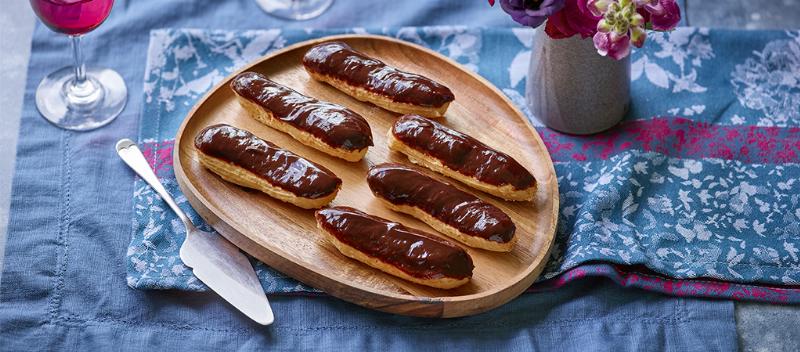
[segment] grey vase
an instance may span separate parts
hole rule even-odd
[[[598,133],[610,129],[620,122],[628,110],[630,103],[630,56],[618,61],[598,54],[590,37],[582,40],[578,35],[565,39],[552,39],[542,30],[538,30],[533,40],[531,60],[526,86],[526,95],[527,103],[534,116],[551,129],[571,134],[581,135]]]

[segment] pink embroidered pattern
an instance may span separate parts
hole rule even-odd
[[[649,120],[642,120],[627,122],[608,132],[590,136],[574,136],[561,133],[545,128],[539,128],[540,134],[554,161],[571,161],[604,160],[625,150],[636,149],[648,152],[658,152],[672,157],[691,158],[717,158],[731,160],[737,160],[748,163],[793,163],[800,162],[800,128],[790,128],[747,126],[723,126],[681,118],[668,118],[660,117]]]
[[[167,141],[153,142],[145,142],[140,145],[143,155],[155,172],[158,177],[173,177],[173,154],[174,140],[165,140]]]

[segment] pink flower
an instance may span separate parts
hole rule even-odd
[[[654,30],[663,31],[673,30],[681,20],[681,12],[679,7],[675,0],[645,0],[646,4],[639,9],[639,13],[645,18],[645,21],[651,23]]]
[[[630,44],[640,48],[646,39],[645,18],[638,12],[641,7],[656,5],[658,0],[587,0],[588,8],[595,16],[603,16],[596,26],[597,32],[592,39],[599,54],[603,56],[609,56],[618,60],[630,54]]]
[[[544,31],[552,38],[557,39],[570,37],[576,34],[580,34],[582,38],[587,38],[595,34],[598,21],[603,17],[594,15],[587,7],[587,0],[567,0],[562,10],[557,12],[549,17]]]
[[[593,41],[598,53],[602,56],[608,56],[616,60],[619,60],[629,55],[631,50],[631,39],[626,35],[620,35],[613,31],[608,32],[598,32],[593,36]]]

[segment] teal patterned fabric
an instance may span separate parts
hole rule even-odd
[[[409,27],[377,29],[353,28],[345,31],[289,30],[220,31],[185,29],[165,29],[151,32],[145,80],[144,112],[140,127],[139,141],[162,181],[196,223],[203,224],[180,194],[171,169],[172,142],[178,127],[191,106],[215,84],[236,69],[266,53],[306,39],[341,33],[373,33],[395,37],[432,48],[492,81],[527,115],[541,134],[555,162],[561,194],[561,206],[557,242],[542,279],[548,279],[592,261],[645,267],[660,274],[679,279],[705,278],[753,284],[798,285],[800,276],[800,122],[800,33],[772,31],[751,32],[680,28],[670,33],[651,33],[645,47],[632,55],[632,109],[624,122],[610,132],[588,137],[569,136],[544,128],[526,108],[524,100],[525,78],[532,53],[530,45],[534,31],[527,28]],[[128,283],[131,287],[194,290],[206,289],[177,258],[184,234],[181,224],[147,185],[136,180],[132,240],[128,249]],[[258,263],[254,263],[267,292],[315,291]]]

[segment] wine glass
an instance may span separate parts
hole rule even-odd
[[[320,16],[324,12],[332,5],[333,0],[256,0],[257,4],[266,12],[274,16],[285,19],[296,20],[306,20]]]
[[[109,16],[114,0],[30,0],[31,6],[39,18],[53,31],[63,33],[70,37],[74,59],[74,66],[64,67],[46,76],[40,83],[36,91],[36,106],[45,119],[57,126],[65,129],[83,131],[95,129],[110,123],[120,114],[127,101],[127,89],[124,81],[118,73],[110,69],[85,66],[80,44],[83,35],[95,29]]]

